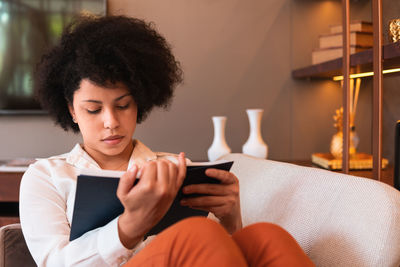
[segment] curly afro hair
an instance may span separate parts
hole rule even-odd
[[[81,16],[76,18],[64,30],[59,43],[45,54],[38,65],[35,77],[35,89],[36,95],[43,108],[47,110],[54,119],[65,131],[72,130],[79,133],[79,126],[73,122],[68,109],[68,104],[73,102],[74,93],[79,87],[82,79],[88,79],[98,85],[105,87],[121,82],[128,87],[138,107],[137,123],[142,122],[154,106],[167,108],[172,98],[174,89],[182,80],[182,72],[179,64],[174,57],[166,40],[154,29],[152,24],[138,19],[121,16],[109,16],[103,17]]]

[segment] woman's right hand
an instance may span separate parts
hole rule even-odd
[[[180,153],[178,166],[169,160],[159,160],[147,162],[141,169],[141,174],[140,181],[134,185],[138,172],[137,166],[134,166],[123,175],[120,180],[117,191],[117,196],[124,207],[124,213],[119,217],[118,226],[119,238],[124,246],[129,249],[133,248],[153,226],[157,224],[166,213],[170,207],[186,175],[186,163],[184,153]]]

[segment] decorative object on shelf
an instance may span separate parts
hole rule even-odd
[[[333,156],[337,159],[341,159],[342,158],[343,146],[343,131],[338,131],[332,138],[330,146],[330,151]],[[352,126],[350,133],[350,143],[349,152],[350,158],[352,158],[357,155],[356,154],[356,149],[358,145],[359,141],[359,137]]]
[[[389,22],[389,34],[390,42],[392,42],[394,43],[400,40],[400,19],[394,19]]]
[[[212,144],[208,150],[208,157],[209,161],[214,161],[223,156],[230,153],[231,151],[230,147],[227,144],[225,137],[225,132],[226,120],[227,120],[226,116],[213,116],[212,118],[214,129],[214,138]]]
[[[350,80],[350,121],[349,126],[350,124],[350,138],[349,151],[350,159],[356,155],[356,150],[359,143],[359,138],[355,130],[355,117],[358,100],[359,92],[361,83],[361,79],[359,78],[355,80],[353,79]],[[337,130],[336,134],[332,138],[330,146],[330,151],[333,156],[338,159],[342,159],[343,145],[343,108],[341,108],[336,110],[336,114],[333,116],[334,122],[335,120],[334,126]]]
[[[245,154],[260,158],[267,158],[268,154],[268,148],[267,144],[263,141],[261,133],[261,122],[262,116],[264,109],[248,109],[246,110],[248,117],[249,121],[250,131],[248,139],[242,148],[242,152]]]
[[[357,153],[357,147],[360,141],[355,129],[355,123],[354,123],[356,112],[359,93],[361,82],[361,78],[350,79],[350,119],[349,123],[350,127],[350,135],[349,154],[350,158],[349,163],[349,168],[352,170],[359,170],[372,169],[373,164],[372,155],[364,153]],[[343,106],[339,109],[337,109],[335,115],[333,116],[334,122],[334,126],[337,130],[336,134],[332,137],[330,147],[330,153],[312,153],[312,162],[321,167],[331,170],[342,170],[343,138]],[[388,164],[388,160],[383,158],[382,159],[382,168],[385,168]]]
[[[337,120],[339,116],[341,121],[342,120],[343,112],[343,108],[339,108],[341,109],[336,110],[336,115],[334,116],[335,122],[335,126],[337,130],[336,134],[334,134],[331,140],[330,149],[331,154],[337,159],[341,159],[342,158],[343,146],[343,127],[341,122],[339,126],[339,124]],[[350,158],[354,157],[356,154],[357,147],[359,143],[359,138],[355,130],[355,126],[353,125],[351,126],[350,127],[350,137],[349,152]]]

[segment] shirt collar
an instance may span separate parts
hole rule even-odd
[[[95,160],[84,150],[80,144],[76,144],[74,148],[67,154],[65,154],[66,162],[78,168],[83,169],[101,169]],[[128,166],[128,169],[132,167],[134,163],[140,168],[145,162],[157,159],[157,155],[141,142],[138,140],[134,139],[134,148],[131,155]]]
[[[132,167],[134,163],[135,164],[139,167],[141,167],[145,162],[157,159],[157,157],[156,153],[151,150],[141,142],[140,141],[135,139],[134,141],[133,139],[134,144],[134,148],[131,155],[128,167],[128,169]]]

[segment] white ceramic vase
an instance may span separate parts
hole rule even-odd
[[[213,116],[212,119],[214,127],[214,138],[212,144],[208,150],[208,157],[209,161],[214,161],[223,156],[230,153],[232,151],[229,147],[226,142],[225,135],[226,116]]]
[[[263,113],[263,109],[247,109],[246,111],[249,119],[250,131],[248,139],[242,148],[242,152],[245,154],[260,158],[267,158],[268,154],[268,148],[267,144],[263,141],[261,133],[261,121]]]

